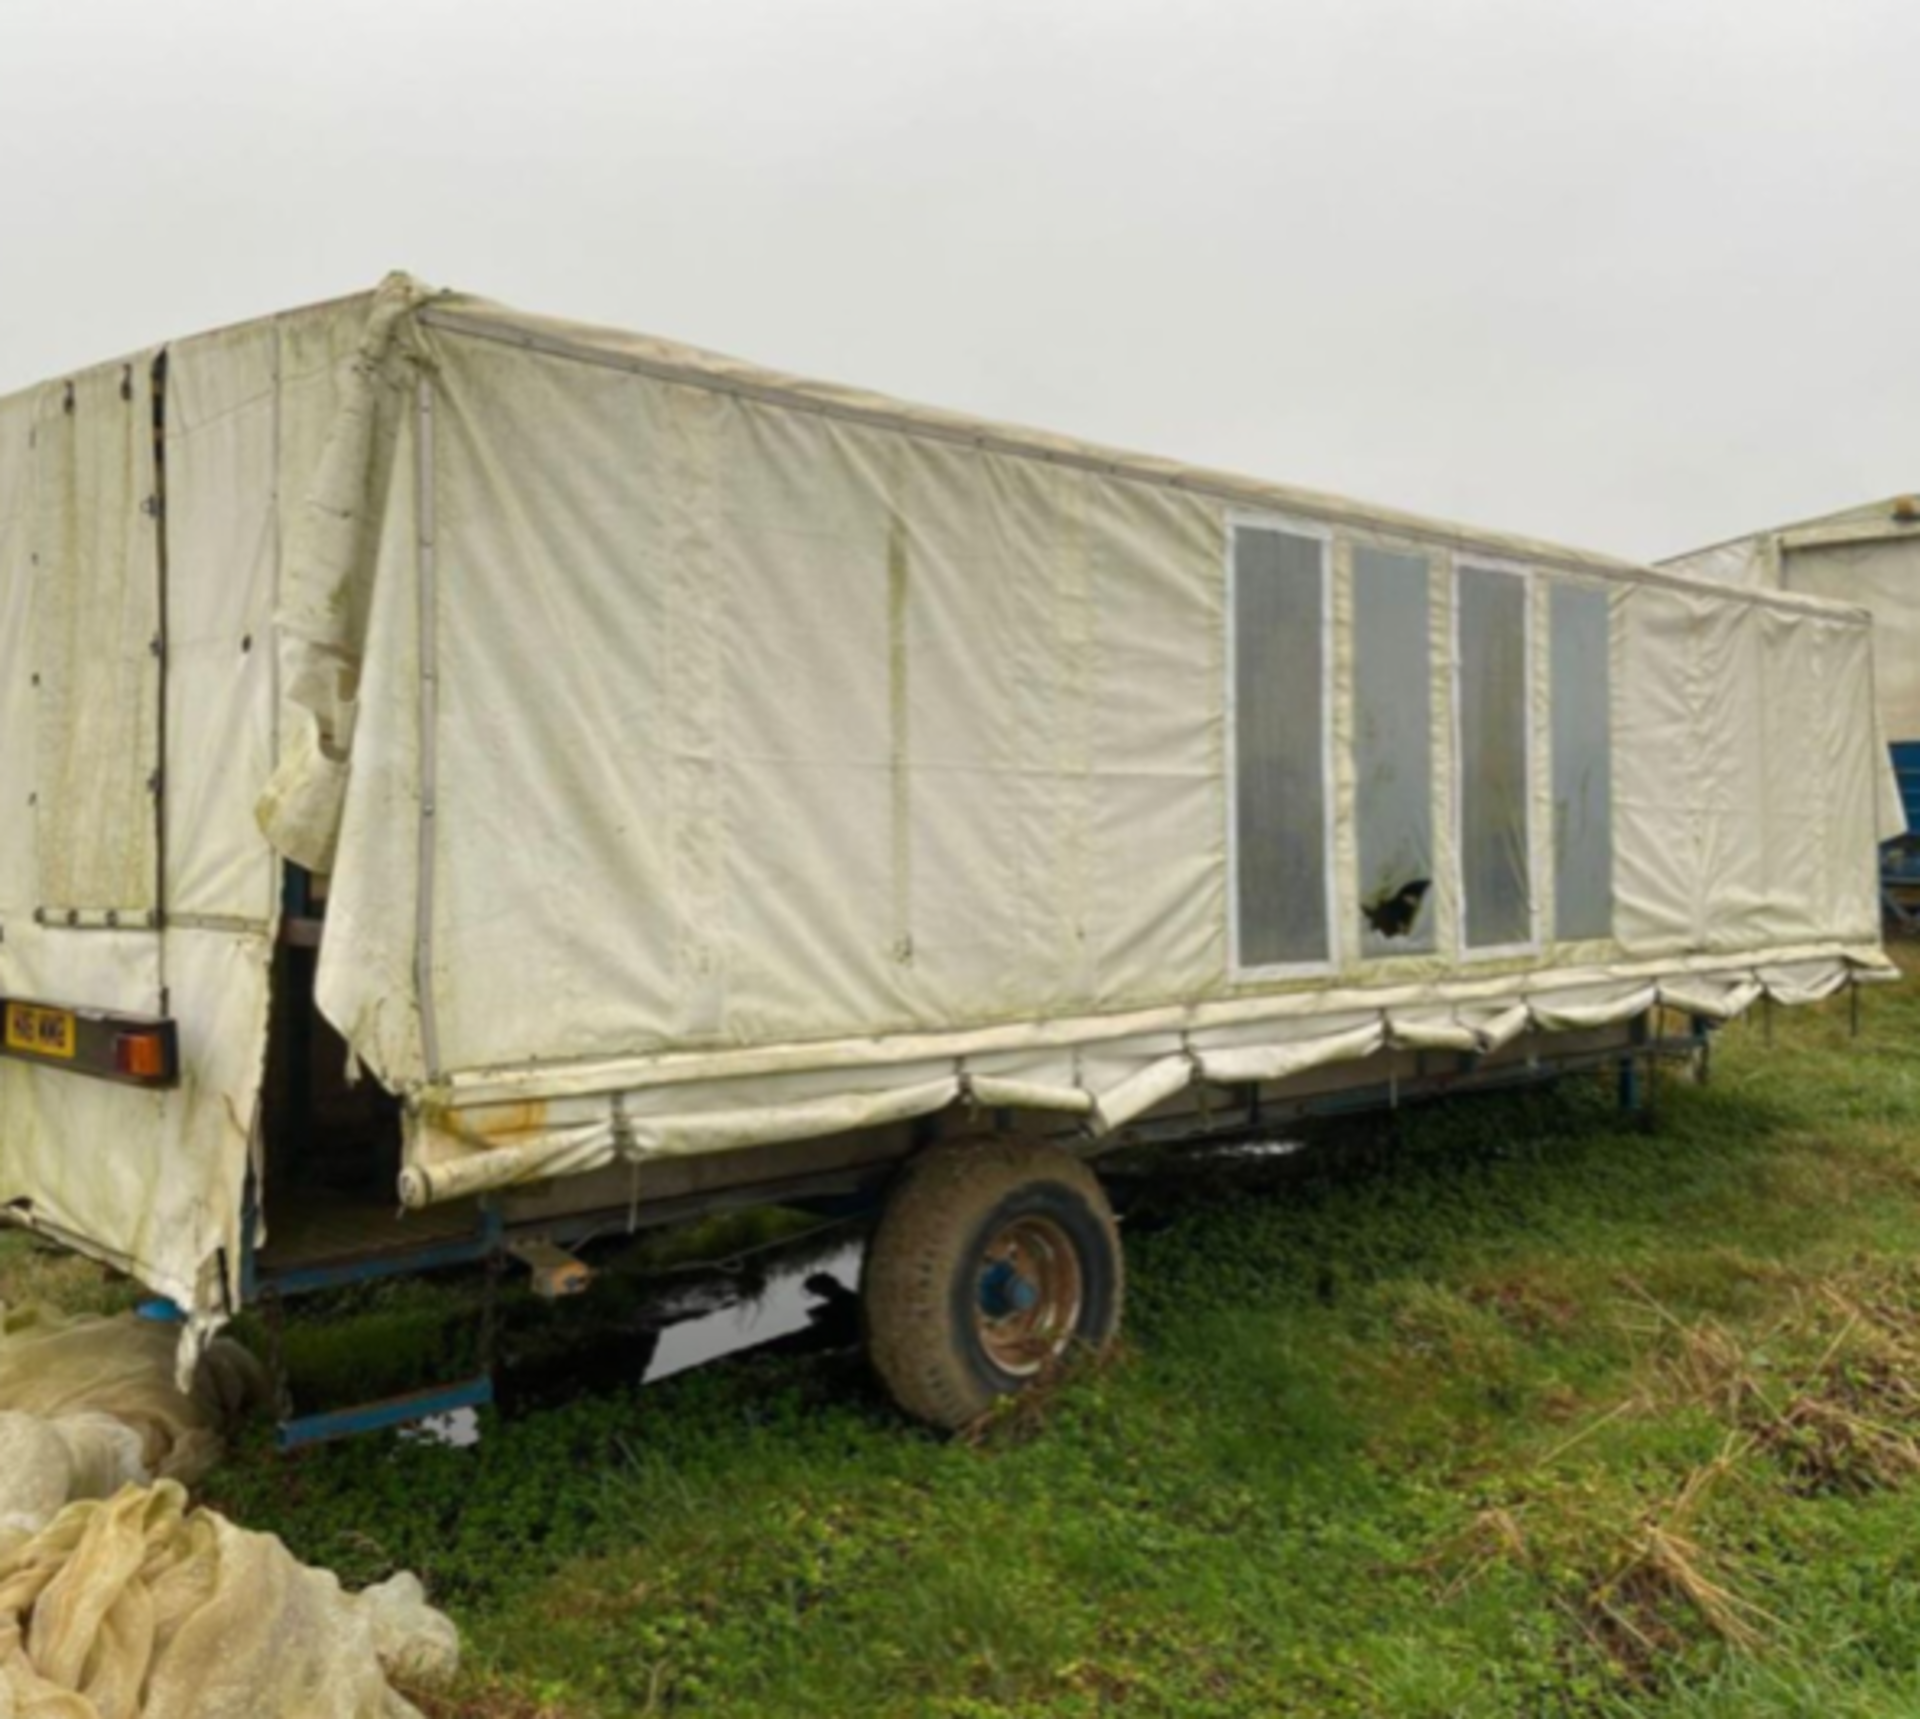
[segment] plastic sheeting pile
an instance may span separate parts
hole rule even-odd
[[[236,1344],[214,1344],[190,1394],[174,1386],[174,1332],[132,1319],[63,1319],[39,1312],[0,1316],[0,1719],[404,1719],[418,1711],[391,1688],[390,1677],[427,1684],[450,1677],[458,1662],[458,1634],[409,1574],[349,1596],[331,1573],[302,1565],[275,1536],[245,1531],[211,1510],[191,1509],[184,1484],[204,1474],[220,1453],[222,1428],[265,1390],[258,1363]]]

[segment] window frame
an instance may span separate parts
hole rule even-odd
[[[1454,955],[1460,964],[1487,962],[1540,955],[1543,950],[1536,797],[1538,789],[1534,700],[1537,673],[1535,612],[1536,570],[1528,564],[1486,555],[1454,554],[1449,581],[1452,658],[1451,672],[1452,826],[1457,904]],[[1518,579],[1522,594],[1522,749],[1526,830],[1527,941],[1475,947],[1470,940],[1471,907],[1466,876],[1466,816],[1461,577],[1468,569]]]
[[[1335,681],[1334,561],[1337,541],[1331,527],[1275,513],[1232,509],[1225,516],[1225,787],[1227,802],[1227,924],[1229,978],[1232,983],[1272,982],[1331,976],[1340,970],[1342,945],[1336,872]],[[1241,950],[1241,842],[1240,838],[1238,628],[1239,592],[1237,545],[1242,530],[1273,532],[1315,542],[1320,546],[1320,747],[1325,956],[1309,961],[1246,965]]]

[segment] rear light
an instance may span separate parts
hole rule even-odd
[[[56,1003],[0,996],[0,1057],[30,1063],[47,1072],[60,1071],[152,1089],[174,1087],[179,1081],[180,1062],[177,1023],[164,1017],[133,1015]]]
[[[130,1079],[145,1081],[165,1080],[169,1073],[166,1041],[158,1032],[135,1032],[116,1035],[114,1042],[115,1072]]]

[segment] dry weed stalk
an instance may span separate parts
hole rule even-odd
[[[953,1434],[956,1441],[974,1448],[1023,1445],[1045,1431],[1063,1390],[1072,1382],[1098,1377],[1128,1362],[1132,1353],[1123,1339],[1095,1352],[1082,1345],[1050,1360],[1018,1393],[997,1399],[990,1408]]]
[[[1628,1532],[1598,1538],[1614,1548],[1603,1575],[1589,1581],[1563,1572],[1593,1566],[1579,1544],[1577,1521],[1548,1522],[1536,1500],[1523,1532],[1519,1509],[1488,1507],[1427,1563],[1429,1568],[1451,1570],[1440,1597],[1452,1600],[1499,1564],[1520,1565],[1549,1585],[1551,1602],[1605,1655],[1638,1683],[1652,1683],[1668,1658],[1687,1644],[1683,1618],[1689,1615],[1735,1650],[1757,1653],[1785,1624],[1732,1589],[1690,1528],[1709,1493],[1761,1451],[1781,1463],[1796,1486],[1812,1492],[1892,1487],[1920,1476],[1920,1273],[1881,1270],[1844,1279],[1793,1283],[1784,1313],[1756,1335],[1743,1335],[1715,1317],[1684,1321],[1635,1281],[1626,1284],[1651,1319],[1639,1328],[1658,1340],[1639,1390],[1589,1422],[1538,1460],[1540,1471],[1621,1417],[1678,1403],[1703,1406],[1731,1427],[1717,1457],[1693,1471],[1673,1498],[1646,1511]],[[1572,1560],[1555,1559],[1552,1542],[1572,1543]]]
[[[1880,1277],[1795,1285],[1787,1313],[1757,1336],[1745,1339],[1714,1318],[1682,1322],[1637,1284],[1629,1284],[1641,1302],[1654,1311],[1674,1341],[1656,1373],[1671,1398],[1702,1405],[1744,1431],[1785,1465],[1797,1485],[1806,1491],[1857,1491],[1898,1485],[1920,1474],[1920,1425],[1920,1316],[1911,1303],[1911,1286]],[[1786,1366],[1773,1358],[1804,1352],[1816,1340],[1823,1344],[1813,1362]]]
[[[1744,1652],[1756,1652],[1766,1645],[1768,1628],[1784,1627],[1769,1612],[1738,1595],[1714,1570],[1710,1557],[1690,1532],[1690,1523],[1714,1487],[1738,1470],[1755,1446],[1753,1437],[1735,1432],[1714,1459],[1691,1472],[1677,1494],[1646,1511],[1627,1531],[1582,1532],[1583,1523],[1563,1520],[1552,1525],[1557,1538],[1573,1540],[1570,1558],[1557,1558],[1523,1528],[1518,1510],[1495,1506],[1479,1511],[1465,1530],[1428,1561],[1428,1568],[1453,1570],[1440,1591],[1442,1601],[1453,1600],[1500,1564],[1522,1567],[1550,1586],[1550,1602],[1602,1653],[1638,1684],[1653,1682],[1663,1661],[1686,1646],[1685,1616],[1692,1615],[1721,1640]],[[1580,1567],[1592,1568],[1595,1547],[1611,1549],[1598,1576],[1579,1576]]]
[[[1684,1528],[1712,1488],[1734,1471],[1753,1447],[1752,1438],[1732,1434],[1714,1460],[1693,1471],[1671,1503],[1648,1513],[1632,1536],[1620,1560],[1606,1577],[1593,1585],[1584,1598],[1583,1628],[1631,1671],[1646,1674],[1654,1658],[1671,1646],[1677,1633],[1667,1617],[1676,1601],[1691,1609],[1719,1638],[1744,1651],[1757,1651],[1766,1641],[1761,1625],[1781,1627],[1777,1618],[1742,1598],[1707,1572],[1705,1553]]]
[[[1531,1551],[1516,1513],[1503,1507],[1489,1507],[1478,1512],[1467,1527],[1423,1562],[1422,1567],[1435,1571],[1450,1565],[1457,1566],[1440,1591],[1441,1600],[1450,1602],[1478,1582],[1489,1570],[1502,1563],[1526,1566],[1532,1562]]]

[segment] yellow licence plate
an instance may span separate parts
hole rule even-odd
[[[10,1051],[71,1061],[76,1055],[76,1018],[70,1011],[9,1002],[5,1008],[5,1046]]]

